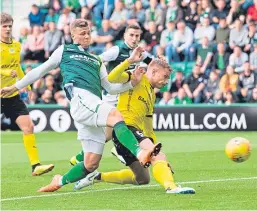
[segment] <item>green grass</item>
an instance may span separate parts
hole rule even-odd
[[[55,163],[55,169],[48,174],[38,177],[32,177],[28,159],[23,146],[21,134],[12,132],[2,133],[2,141],[1,145],[2,149],[2,190],[1,188],[2,199],[18,197],[37,196],[44,196],[39,198],[30,198],[14,199],[1,201],[2,209],[6,210],[10,209],[17,210],[92,210],[96,209],[115,210],[133,209],[142,210],[166,209],[173,210],[195,210],[199,209],[204,210],[249,210],[257,209],[257,204],[256,200],[257,192],[257,179],[223,181],[229,178],[248,178],[257,176],[257,132],[245,132],[241,133],[225,132],[183,132],[157,133],[157,137],[163,144],[163,149],[167,156],[175,171],[175,178],[177,182],[188,182],[197,181],[191,184],[182,184],[188,186],[195,188],[197,192],[195,195],[171,195],[165,194],[164,190],[152,179],[150,185],[142,186],[119,185],[100,183],[78,192],[73,192],[73,187],[71,184],[64,187],[56,193],[45,194],[35,192],[38,188],[49,183],[53,175],[57,173],[63,174],[70,168],[69,161],[70,157],[75,154],[80,150],[80,144],[76,139],[76,133],[64,133],[60,134],[51,132],[37,134],[37,141],[42,163]],[[224,147],[229,139],[238,136],[245,137],[251,141],[252,145],[252,154],[248,161],[239,164],[231,161],[225,156]],[[99,170],[104,171],[118,170],[125,167],[110,154],[112,143],[107,143],[104,154]],[[219,181],[208,181],[209,180],[221,180]]]

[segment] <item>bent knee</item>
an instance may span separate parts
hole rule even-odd
[[[140,185],[145,185],[150,183],[150,177],[148,176],[149,177],[140,178],[136,180],[139,186]]]
[[[99,163],[93,162],[86,162],[84,159],[84,165],[86,169],[90,172],[92,172],[96,170],[99,166]]]
[[[20,128],[26,136],[28,134],[33,134],[34,132],[34,126],[32,122],[28,122],[28,123],[24,125]]]

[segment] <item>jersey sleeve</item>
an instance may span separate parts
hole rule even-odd
[[[54,69],[59,66],[59,65],[61,61],[64,47],[63,45],[56,49],[48,60],[41,65],[37,67],[32,70],[21,79],[20,81],[16,82],[15,87],[19,89],[21,89],[33,83],[37,80],[39,79],[53,69]]]
[[[114,46],[108,50],[100,55],[100,57],[102,61],[103,62],[107,62],[116,60],[119,54],[119,48],[118,46]]]
[[[130,65],[130,64],[127,59],[126,60],[117,66],[109,73],[108,77],[108,81],[112,83],[125,83],[129,81],[130,79],[131,73],[125,72],[124,72]]]
[[[118,94],[126,91],[133,88],[132,84],[130,82],[123,84],[122,83],[118,84],[113,84],[108,81],[108,74],[106,68],[104,64],[102,64],[101,67],[100,73],[101,83],[102,87],[110,94]]]

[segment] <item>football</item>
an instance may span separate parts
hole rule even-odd
[[[230,159],[235,162],[240,163],[246,161],[249,157],[251,153],[251,146],[250,142],[246,139],[241,137],[236,137],[232,139],[227,143],[225,150],[225,152],[229,159]]]

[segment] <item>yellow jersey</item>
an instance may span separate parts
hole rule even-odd
[[[9,43],[0,42],[0,46],[1,54],[0,53],[1,59],[1,66],[0,70],[1,76],[1,88],[14,85],[18,77],[20,79],[24,77],[24,74],[21,68],[20,63],[20,56],[21,46],[19,42],[13,40],[12,43],[8,44]],[[11,70],[15,70],[17,74],[17,78],[15,78],[11,77]],[[7,98],[15,96],[19,94],[20,93],[16,92],[11,95]]]
[[[146,75],[143,75],[142,80],[134,88],[120,94],[118,100],[117,108],[121,113],[124,118],[126,125],[132,126],[142,131],[145,136],[152,138],[154,142],[156,142],[156,138],[155,134],[153,130],[153,125],[152,118],[154,109],[154,105],[156,97],[155,94],[154,89],[151,85]],[[125,59],[125,61],[112,70],[108,77],[109,81],[113,81],[118,82],[115,78],[119,78],[123,82],[126,77],[124,71],[121,75],[121,70],[125,70],[129,64]]]

